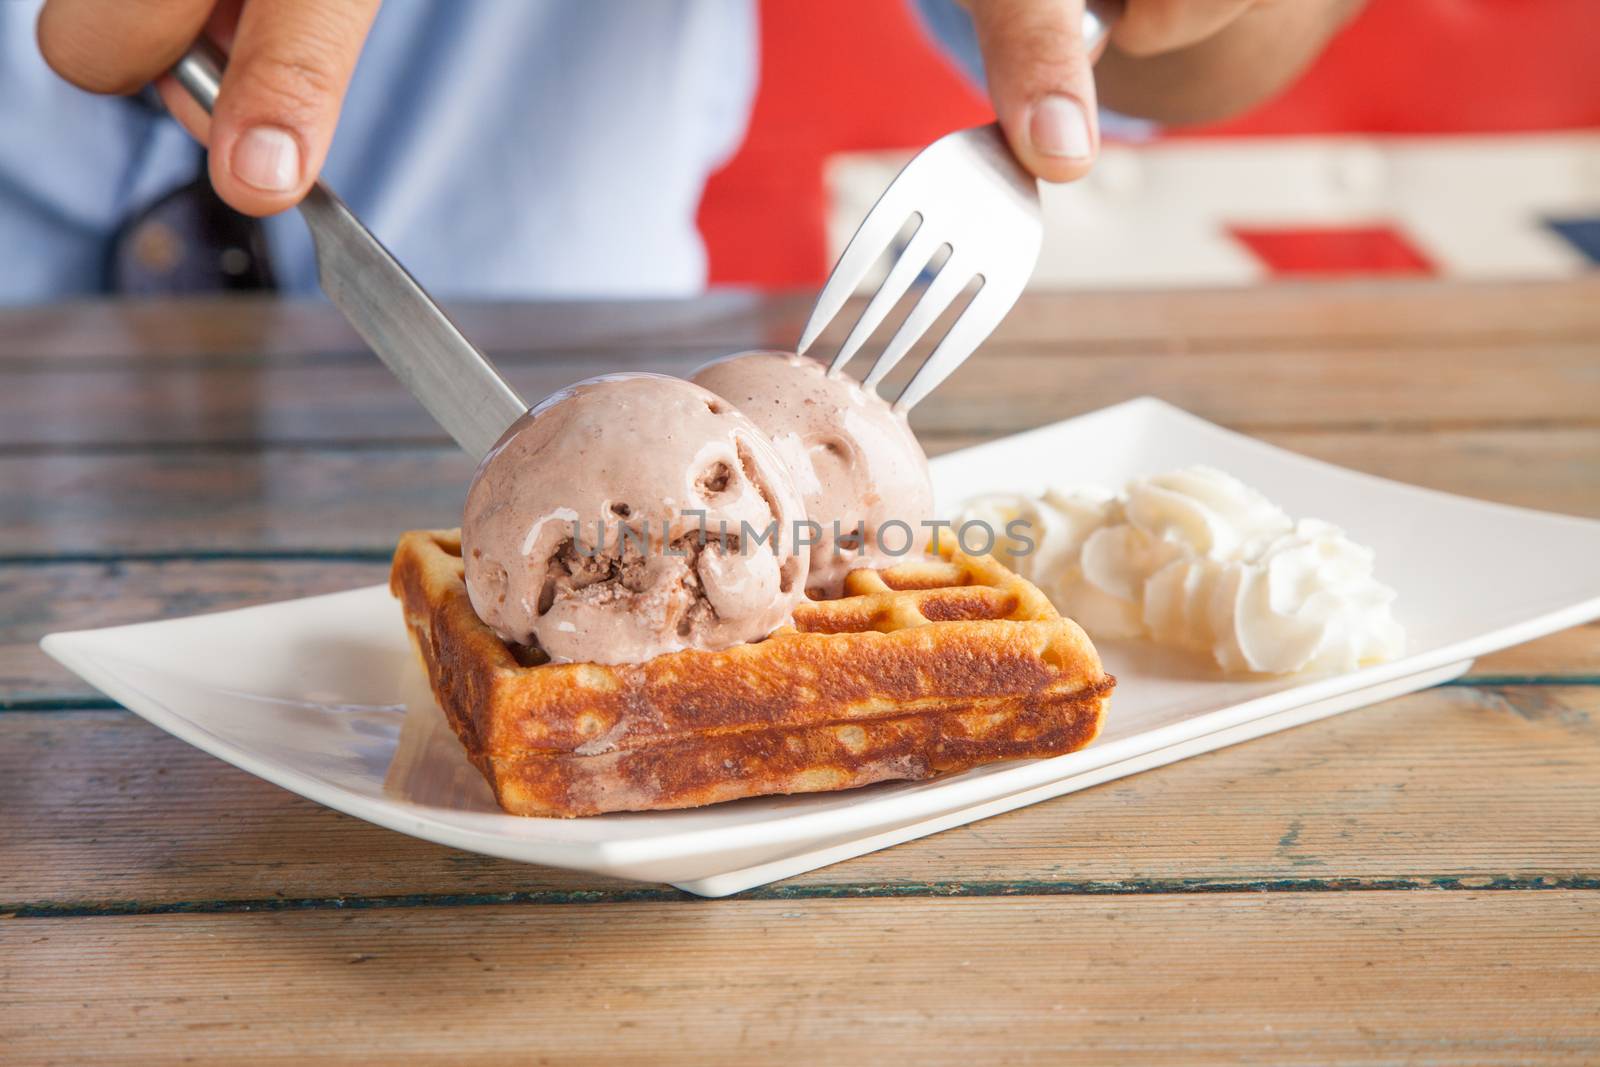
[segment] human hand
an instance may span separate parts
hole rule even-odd
[[[132,93],[154,80],[166,106],[198,140],[210,147],[210,178],[221,199],[249,215],[269,215],[292,207],[305,195],[323,165],[351,75],[380,0],[83,0],[46,0],[37,24],[38,44],[47,63],[66,80],[93,93]],[[213,114],[209,117],[166,73],[203,31],[231,53]]]
[[[1056,182],[1072,181],[1088,173],[1100,146],[1096,106],[1101,95],[1117,110],[1169,122],[1204,121],[1236,112],[1288,83],[1360,4],[1360,0],[1125,0],[1112,28],[1097,78],[1081,32],[1085,0],[963,0],[973,17],[995,111],[1019,160],[1040,179]]]

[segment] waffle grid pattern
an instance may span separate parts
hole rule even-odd
[[[842,598],[803,602],[793,621],[766,640],[725,650],[670,653],[640,664],[529,664],[476,617],[466,593],[457,532],[417,530],[402,537],[390,579],[438,702],[503,807],[514,814],[566,816],[695,806],[748,796],[840,789],[891,779],[920,779],[1000,760],[1056,755],[1083,747],[1098,731],[1114,680],[1104,674],[1092,645],[1075,623],[1062,618],[1038,590],[991,559],[956,552],[850,573]]]

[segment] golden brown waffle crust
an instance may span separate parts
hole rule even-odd
[[[1083,630],[1057,613],[1040,591],[988,557],[971,557],[947,546],[943,555],[849,574],[842,599],[802,603],[792,622],[765,640],[716,652],[693,650],[667,654],[636,665],[524,664],[475,614],[465,589],[458,531],[412,531],[400,538],[389,580],[438,703],[502,807],[513,814],[569,817],[616,811],[685,808],[750,796],[843,789],[891,779],[919,779],[1006,759],[1054,756],[1082,748],[1098,734],[1113,684]]]

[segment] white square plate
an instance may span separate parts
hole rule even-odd
[[[1339,676],[1239,680],[1220,677],[1202,661],[1135,643],[1099,643],[1118,684],[1102,737],[1081,752],[1047,760],[1007,763],[927,782],[886,784],[840,793],[754,799],[683,812],[611,815],[577,820],[528,819],[503,814],[449,732],[410,651],[397,606],[382,587],[169,621],[49,635],[42,644],[50,655],[153,724],[247,771],[338,810],[437,843],[500,857],[647,881],[667,881],[698,895],[724,895],[1172,761],[1438,683],[1465,671],[1473,657],[1600,616],[1600,522],[1494,505],[1402,485],[1307,459],[1222,429],[1154,399],[1142,399],[940,458],[933,464],[941,514],[980,491],[1091,481],[1115,487],[1133,477],[1202,462],[1236,474],[1296,515],[1328,519],[1377,549],[1378,576],[1399,590],[1396,612],[1410,635],[1409,655],[1398,661]]]

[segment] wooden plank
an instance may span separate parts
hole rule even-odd
[[[265,453],[229,452],[13,456],[0,458],[0,483],[16,489],[0,496],[0,556],[258,551],[386,554],[400,531],[412,528],[456,525],[474,464],[463,452],[441,447],[371,451],[286,450]]]
[[[1157,396],[1206,419],[1248,432],[1326,428],[1460,428],[1574,424],[1593,425],[1600,410],[1600,346],[1592,339],[1572,342],[1435,344],[1423,347],[1386,345],[1359,347],[1327,341],[1241,350],[1066,354],[1047,347],[1025,349],[992,345],[960,368],[915,414],[916,427],[923,432],[1004,434],[1047,424],[1139,396]],[[1516,366],[1517,375],[1505,375],[1506,366]]]
[[[1399,481],[1470,497],[1578,516],[1600,517],[1600,428],[1551,426],[1542,428],[1413,429],[1258,429],[1251,436],[1305,456]],[[920,434],[930,457],[991,440],[989,434]],[[1339,516],[1316,516],[1336,521]]]
[[[0,565],[0,647],[0,707],[62,706],[99,696],[91,687],[42,654],[37,641],[49,632],[155,620],[326,593],[385,581],[388,565],[382,560],[223,559]],[[1600,624],[1571,629],[1482,659],[1473,673],[1478,676],[1508,678],[1533,677],[1541,680],[1600,678]]]
[[[1258,434],[1261,439],[1304,455],[1411,484],[1482,499],[1581,516],[1600,517],[1600,429],[1578,429],[1370,433],[1299,431],[1269,431]]]
[[[137,361],[89,371],[68,367],[0,373],[0,448],[101,447],[145,444],[249,447],[298,442],[448,443],[446,436],[384,366],[366,354],[323,361],[238,363],[209,360],[197,366],[155,371]],[[656,354],[614,350],[592,358],[566,354],[504,365],[517,391],[532,402],[563,386],[601,372],[638,370],[685,375],[709,358],[696,353]]]
[[[954,374],[915,414],[920,433],[997,435],[1045,424],[1142,395],[1158,396],[1206,418],[1240,429],[1487,427],[1600,423],[1600,353],[1592,340],[1526,344],[1454,343],[1421,348],[1325,346],[1309,352],[1273,347],[1251,351],[1150,353],[1101,352],[1066,355],[1051,349],[993,345]],[[445,442],[445,436],[376,359],[361,354],[318,360],[206,360],[156,373],[142,359],[85,369],[69,361],[23,370],[0,370],[0,448],[259,445],[326,442]],[[616,348],[587,353],[559,352],[501,360],[511,384],[530,402],[595,373],[634,370],[686,375],[722,350],[707,346],[690,352]]]
[[[386,581],[388,567],[383,561],[222,560],[160,563],[126,562],[0,566],[0,657],[0,707],[37,702],[61,703],[96,696],[95,691],[38,650],[38,639],[53,631],[109,626],[221,610],[341,590]]]
[[[1480,658],[1470,674],[1474,678],[1490,679],[1497,677],[1583,678],[1591,681],[1600,680],[1600,621],[1563,631]]]
[[[11,490],[0,495],[0,560],[80,555],[233,551],[386,553],[399,532],[412,527],[455,524],[473,464],[462,454],[444,446],[372,449],[297,448],[263,452],[126,450],[102,454],[0,455],[0,484]],[[1474,430],[1407,433],[1272,431],[1262,438],[1317,458],[1405,481],[1477,497],[1583,515],[1600,516],[1600,427],[1551,430]],[[934,454],[974,438],[931,436],[924,442]]]
[[[1591,340],[1600,329],[1600,278],[1581,276],[1569,280],[1520,283],[1419,280],[1296,282],[1220,289],[1096,292],[1039,292],[1027,294],[995,333],[996,342],[1092,346],[1234,348],[1255,343],[1320,345],[1333,338],[1354,341],[1413,339],[1431,344],[1443,339]],[[334,309],[318,302],[239,297],[119,302],[82,301],[0,311],[0,362],[145,357],[180,359],[202,354],[360,351],[362,346]],[[639,343],[698,349],[708,346],[792,345],[810,311],[812,293],[791,293],[765,297],[726,291],[687,301],[585,302],[534,304],[452,303],[450,310],[477,344],[494,352],[606,347]],[[823,342],[840,337],[855,318],[847,308]]]
[[[1427,887],[1492,883],[1600,884],[1600,686],[1505,688],[1442,687],[1177,764],[800,876],[772,892],[791,893],[831,887],[875,893],[889,887],[1005,885],[1043,890],[1176,892],[1222,888]],[[218,902],[522,893],[622,892],[623,883],[456,852],[338,815],[205,755],[131,716],[115,711],[0,714],[0,908],[106,909]]]
[[[1404,338],[1425,345],[1448,339],[1594,339],[1600,331],[1600,278],[1585,274],[1569,281],[1520,283],[1374,280],[1275,283],[1223,289],[1177,289],[1121,292],[1028,294],[996,332],[995,339],[1006,342],[1160,343],[1193,349],[1226,350],[1257,343],[1318,347],[1331,339],[1380,343]]]
[[[172,1062],[181,1056],[212,1064],[370,1063],[379,1048],[384,1062],[677,1064],[1046,1062],[1053,1063],[1372,1063],[1587,1064],[1600,1057],[1600,894],[1579,892],[1290,894],[1147,898],[899,899],[794,903],[775,901],[166,916],[0,922],[0,1037],[9,1062]]]
[[[129,360],[184,361],[199,356],[291,357],[327,353],[365,353],[365,347],[337,310],[323,301],[246,296],[133,300],[83,300],[0,310],[0,366],[44,360],[101,363]],[[448,309],[474,343],[485,349],[534,351],[624,345],[644,340],[683,347],[719,341],[731,344],[761,343],[771,322],[803,316],[799,298],[771,300],[748,292],[724,291],[689,300],[589,301],[537,303],[452,302]]]

